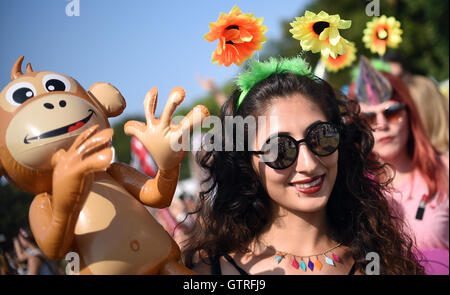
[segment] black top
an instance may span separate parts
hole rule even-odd
[[[221,270],[220,261],[220,256],[216,256],[211,259],[211,274],[214,275],[220,275],[222,274]],[[234,266],[240,274],[241,275],[249,275],[247,272],[237,265],[235,261],[227,254],[226,255],[225,253],[224,258]]]
[[[220,256],[217,256],[210,259],[211,261],[211,274],[214,275],[220,275],[222,274],[221,270],[220,261]],[[237,265],[235,261],[228,254],[224,254],[224,258],[233,265],[240,274],[241,275],[249,275],[247,272]],[[348,275],[354,275],[356,263],[354,263]]]

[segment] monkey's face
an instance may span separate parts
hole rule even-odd
[[[51,157],[59,149],[68,149],[79,134],[92,125],[99,124],[101,130],[110,126],[98,103],[82,88],[78,82],[68,76],[52,72],[32,72],[23,75],[12,81],[0,93],[0,146],[5,146],[16,161],[27,168],[41,170],[51,170]]]

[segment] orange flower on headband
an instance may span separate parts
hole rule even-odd
[[[327,70],[331,72],[336,72],[348,66],[349,66],[355,61],[356,57],[356,50],[355,46],[353,42],[349,42],[346,47],[346,53],[344,54],[339,55],[335,58],[334,59],[331,55],[327,58],[326,59],[323,55],[321,58]]]
[[[241,66],[245,60],[251,57],[256,50],[261,50],[263,42],[267,41],[267,37],[263,35],[267,31],[267,27],[262,25],[263,18],[255,18],[252,13],[243,14],[236,4],[228,14],[221,13],[216,23],[210,23],[210,32],[203,36],[207,41],[212,42],[219,38],[219,43],[212,55],[212,62],[215,63],[217,62],[219,66],[223,64],[228,67],[233,63]]]
[[[363,41],[367,49],[368,47],[372,53],[377,53],[381,56],[385,54],[386,47],[397,48],[399,44],[402,40],[401,35],[403,31],[400,28],[400,22],[393,17],[389,17],[389,18],[384,15],[380,17],[374,17],[371,21],[367,23],[364,32]]]

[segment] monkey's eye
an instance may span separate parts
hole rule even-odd
[[[29,83],[25,82],[21,82],[11,86],[7,91],[6,94],[6,98],[8,102],[15,106],[19,106],[26,101],[36,95],[36,91],[33,85]]]
[[[65,86],[63,82],[59,80],[55,79],[51,79],[46,82],[45,87],[48,91],[63,91],[65,90]]]
[[[69,90],[71,85],[68,79],[62,76],[55,74],[48,74],[50,75],[46,75],[43,79],[43,83],[46,90],[46,91],[50,92],[57,91],[67,91]]]

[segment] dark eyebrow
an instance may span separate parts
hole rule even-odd
[[[307,127],[304,132],[303,136],[306,137],[306,135],[312,127],[316,126],[316,125],[321,123],[325,123],[328,121],[324,121],[318,120],[314,122]]]
[[[292,133],[288,132],[276,132],[272,134],[269,136],[269,138],[274,136],[277,135],[285,135],[292,136]]]
[[[276,132],[274,133],[273,133],[268,137],[267,138],[265,142],[266,142],[270,139],[276,136],[276,135],[280,136],[281,135],[286,135],[294,138],[295,139],[291,132]],[[318,120],[312,123],[304,130],[303,137],[304,138],[306,137],[306,133],[312,128],[310,127],[317,125],[315,124],[324,123],[328,121],[324,121]]]
[[[279,136],[288,136],[293,137],[291,133],[289,132],[275,132],[273,133],[269,136],[267,138],[264,142],[266,143],[270,141],[268,140],[275,138]]]

